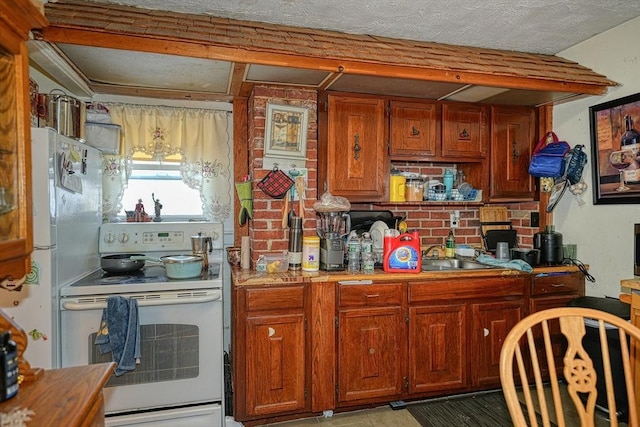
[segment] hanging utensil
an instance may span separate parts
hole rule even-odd
[[[284,201],[282,211],[282,219],[281,224],[283,229],[287,228],[288,224],[289,199],[289,194],[291,190],[289,188],[286,193],[284,197]]]
[[[299,215],[304,222],[305,214],[305,204],[304,199],[306,186],[304,177],[298,176],[295,180],[295,188],[299,198]]]
[[[293,219],[296,216],[294,208],[294,194],[292,189],[290,189],[289,192],[289,199],[290,197],[289,204],[290,208],[288,217],[287,222],[288,227],[291,227]]]

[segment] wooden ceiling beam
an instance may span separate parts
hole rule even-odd
[[[512,89],[520,89],[601,95],[607,92],[608,85],[535,77],[505,75],[493,72],[482,72],[467,70],[454,71],[408,65],[386,64],[374,61],[311,57],[286,53],[217,45],[210,42],[200,42],[192,40],[179,40],[148,36],[144,36],[65,27],[54,24],[43,30],[40,37],[45,41],[53,43],[62,43],[107,48],[226,61],[237,63],[277,66],[368,76],[402,78],[419,80],[500,87]]]

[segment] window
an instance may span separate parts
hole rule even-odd
[[[184,220],[203,216],[202,205],[199,191],[189,187],[182,181],[180,171],[180,164],[175,162],[134,161],[132,172],[122,199],[123,212],[121,212],[122,217],[126,216],[124,211],[133,211],[140,198],[147,214],[154,217],[154,204],[152,195],[162,204],[161,217],[165,220]]]

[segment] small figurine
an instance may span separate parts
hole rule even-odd
[[[161,204],[159,199],[155,199],[154,193],[152,193],[152,199],[154,203],[154,205],[155,215],[153,219],[154,222],[160,222],[162,221],[161,214],[161,210],[164,206]]]
[[[142,204],[142,199],[138,199],[138,203],[136,204],[134,216],[136,222],[143,222],[144,218],[146,214],[143,203]]]

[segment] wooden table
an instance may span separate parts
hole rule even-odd
[[[27,409],[32,411],[31,420],[24,424],[30,427],[101,427],[105,426],[103,387],[115,367],[114,363],[97,364],[44,371],[35,381],[21,384],[17,395],[7,401],[0,403],[0,412],[7,414],[13,410]]]

